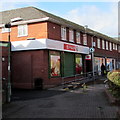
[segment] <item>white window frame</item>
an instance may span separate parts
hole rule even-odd
[[[18,37],[27,36],[28,34],[28,25],[26,24],[21,24],[23,25],[18,25]]]
[[[66,27],[62,26],[61,29],[61,38],[62,40],[66,40]]]
[[[11,28],[8,28],[2,27],[2,29],[1,33],[4,33],[11,32]]]
[[[112,43],[110,41],[109,45],[110,47],[110,51],[112,51]]]
[[[120,54],[120,44],[118,47],[118,51]]]
[[[85,34],[87,33],[83,34],[83,45],[87,45],[87,34]]]
[[[108,48],[108,41],[106,41],[106,50],[110,50]]]
[[[74,31],[71,29],[69,29],[69,40],[70,42],[74,42]]]
[[[102,40],[102,49],[105,49],[105,42],[106,41]]]
[[[76,32],[76,43],[81,44],[81,41],[80,32]]]
[[[115,50],[119,50],[117,48],[117,43],[115,49]]]
[[[113,50],[115,50],[115,43],[113,43]]]
[[[97,48],[100,48],[100,38],[97,38]]]

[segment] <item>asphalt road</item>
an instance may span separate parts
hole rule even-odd
[[[3,105],[3,118],[116,118],[116,113],[117,107],[115,106],[111,106],[108,101],[106,97],[104,92],[105,88],[103,84],[96,84],[94,85],[88,85],[86,89],[84,90],[81,88],[74,90],[64,90],[60,87],[53,88],[46,90],[42,91],[32,90],[21,90],[23,91],[18,90],[13,92],[12,102],[9,104],[7,104]]]

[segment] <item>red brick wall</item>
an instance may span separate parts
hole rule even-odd
[[[48,38],[51,39],[57,40],[61,40],[61,26],[51,22],[49,22],[47,23],[48,31]]]
[[[92,44],[92,38],[89,34],[87,37],[87,46],[91,47],[92,46],[91,42]]]
[[[13,26],[12,25],[10,34],[11,38],[11,41],[16,41],[27,40],[27,38],[29,38],[33,37],[37,39],[44,38],[48,38],[47,33],[47,22],[40,22],[42,23],[38,23],[28,24],[28,36],[26,36],[18,37],[18,26]],[[0,41],[8,41],[8,33],[1,33],[1,29],[0,27],[0,32],[2,39]]]
[[[20,88],[28,88],[26,89],[34,88],[34,82],[35,78],[42,78],[43,80],[43,82],[44,88],[54,86],[61,83],[61,78],[49,78],[48,65],[49,65],[48,62],[49,62],[48,59],[48,51],[46,50],[41,50],[39,51],[29,51],[13,52],[12,59],[12,81],[13,87]]]

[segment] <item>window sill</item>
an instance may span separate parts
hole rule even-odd
[[[9,31],[4,31],[6,32],[0,32],[3,33],[9,33]],[[11,31],[10,30],[10,32],[11,32]]]
[[[27,37],[29,35],[22,35],[20,36],[16,36],[19,37]]]
[[[65,39],[60,39],[63,41],[68,41]]]

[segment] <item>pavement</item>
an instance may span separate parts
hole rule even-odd
[[[104,91],[106,89],[104,84],[102,82],[91,83],[86,86],[84,90],[82,86],[74,90],[70,89],[63,89],[63,86],[56,87],[41,91],[37,90],[17,90],[13,92],[12,101],[10,104],[4,104],[3,107],[3,118],[110,118],[116,118],[116,116],[117,106],[111,106],[109,103]]]

